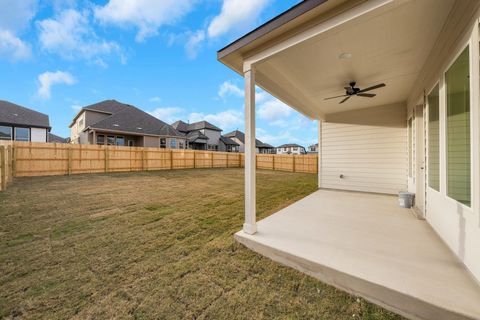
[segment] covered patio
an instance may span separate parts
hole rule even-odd
[[[412,319],[480,319],[480,102],[479,44],[480,3],[476,0],[306,0],[218,51],[218,59],[245,78],[245,223],[235,239],[256,251],[286,265],[294,267],[335,286],[358,295]],[[318,122],[318,183],[319,191],[261,221],[256,219],[255,96],[257,85],[305,116]],[[406,190],[416,194],[415,210],[399,209],[395,195]]]
[[[253,250],[276,261],[304,272],[338,288],[363,297],[390,310],[414,319],[480,319],[480,288],[462,264],[434,232],[427,222],[415,218],[411,210],[399,208],[396,196],[373,194],[346,191],[320,190],[257,223],[258,231],[254,236],[240,230],[235,236],[238,241]]]

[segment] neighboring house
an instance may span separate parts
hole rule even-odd
[[[50,133],[48,135],[48,142],[55,143],[68,143],[68,140],[57,135]]]
[[[255,200],[255,155],[250,147],[245,155],[245,219],[242,231],[236,234],[236,239],[260,253],[412,319],[480,319],[480,31],[480,1],[476,0],[373,0],[369,1],[305,0],[220,50],[217,59],[245,78],[245,132],[255,138],[255,87],[261,87],[302,114],[319,121],[318,190],[289,206],[257,223]],[[399,208],[398,192],[407,190],[415,194],[414,209]],[[292,163],[299,168],[305,165],[302,161]]]
[[[186,123],[180,120],[179,120],[171,124],[173,128],[186,135],[188,143],[188,147],[191,149],[202,150],[207,150],[220,151],[220,139],[222,130],[214,125],[206,121],[201,121],[189,124]]]
[[[230,152],[239,152],[239,149],[240,145],[236,142],[229,138],[224,136],[221,136],[220,138],[219,147],[219,151]]]
[[[245,149],[244,145],[245,137],[244,133],[238,130],[236,130],[231,132],[224,135],[226,137],[231,139],[236,142],[239,146],[238,151],[244,153]],[[274,154],[275,152],[275,148],[271,145],[263,142],[257,139],[256,140],[256,153],[265,154]]]
[[[26,108],[4,100],[0,100],[0,140],[10,140],[30,142],[48,142],[48,135],[51,129],[48,115]]]
[[[152,147],[179,149],[186,149],[186,136],[168,124],[139,109],[132,105],[121,103],[115,100],[106,100],[82,108],[75,117],[70,125],[71,133],[71,143],[78,144],[91,144],[108,145],[129,146]]]
[[[301,154],[305,154],[306,152],[304,147],[297,144],[283,144],[283,145],[276,147],[276,153],[279,154],[295,154],[299,155]]]
[[[314,144],[307,147],[307,153],[317,153],[318,151],[318,143],[316,144]]]

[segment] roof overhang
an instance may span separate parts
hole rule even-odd
[[[22,127],[35,128],[46,129],[49,131],[51,130],[51,126],[40,125],[34,124],[13,123],[9,122],[0,122],[0,125],[4,126],[17,127]]]
[[[305,115],[313,119],[325,119],[328,114],[383,105],[406,102],[414,84],[420,73],[443,27],[452,8],[455,4],[455,0],[425,0],[421,1],[409,0],[337,0],[321,1],[307,0],[236,41],[218,52],[219,60],[241,75],[252,67],[255,69],[257,85]],[[386,83],[386,87],[372,92],[378,95],[374,98],[353,97],[345,103],[339,104],[340,100],[323,100],[328,97],[345,94],[344,87],[351,81],[356,81],[358,87],[363,88],[379,83]]]

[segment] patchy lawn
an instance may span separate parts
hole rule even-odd
[[[60,177],[18,178],[6,192],[0,193],[0,318],[53,319],[65,318],[88,319],[122,318],[129,319],[401,319],[395,315],[362,300],[339,291],[297,271],[284,267],[250,251],[234,241],[232,234],[241,229],[243,221],[243,171],[239,169],[206,169]],[[316,175],[259,171],[257,180],[259,217],[264,217],[316,190]]]

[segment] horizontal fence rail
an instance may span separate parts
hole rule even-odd
[[[0,174],[1,179],[0,190],[4,190],[7,183],[11,182],[14,177],[64,175],[94,173],[141,171],[182,169],[195,168],[238,168],[244,166],[244,154],[197,150],[167,149],[140,147],[126,147],[114,146],[21,142],[8,142],[0,142],[0,157],[1,161]],[[256,154],[256,165],[258,169],[276,170],[294,172],[317,173],[318,167],[317,163],[318,159],[317,155],[290,155]]]

